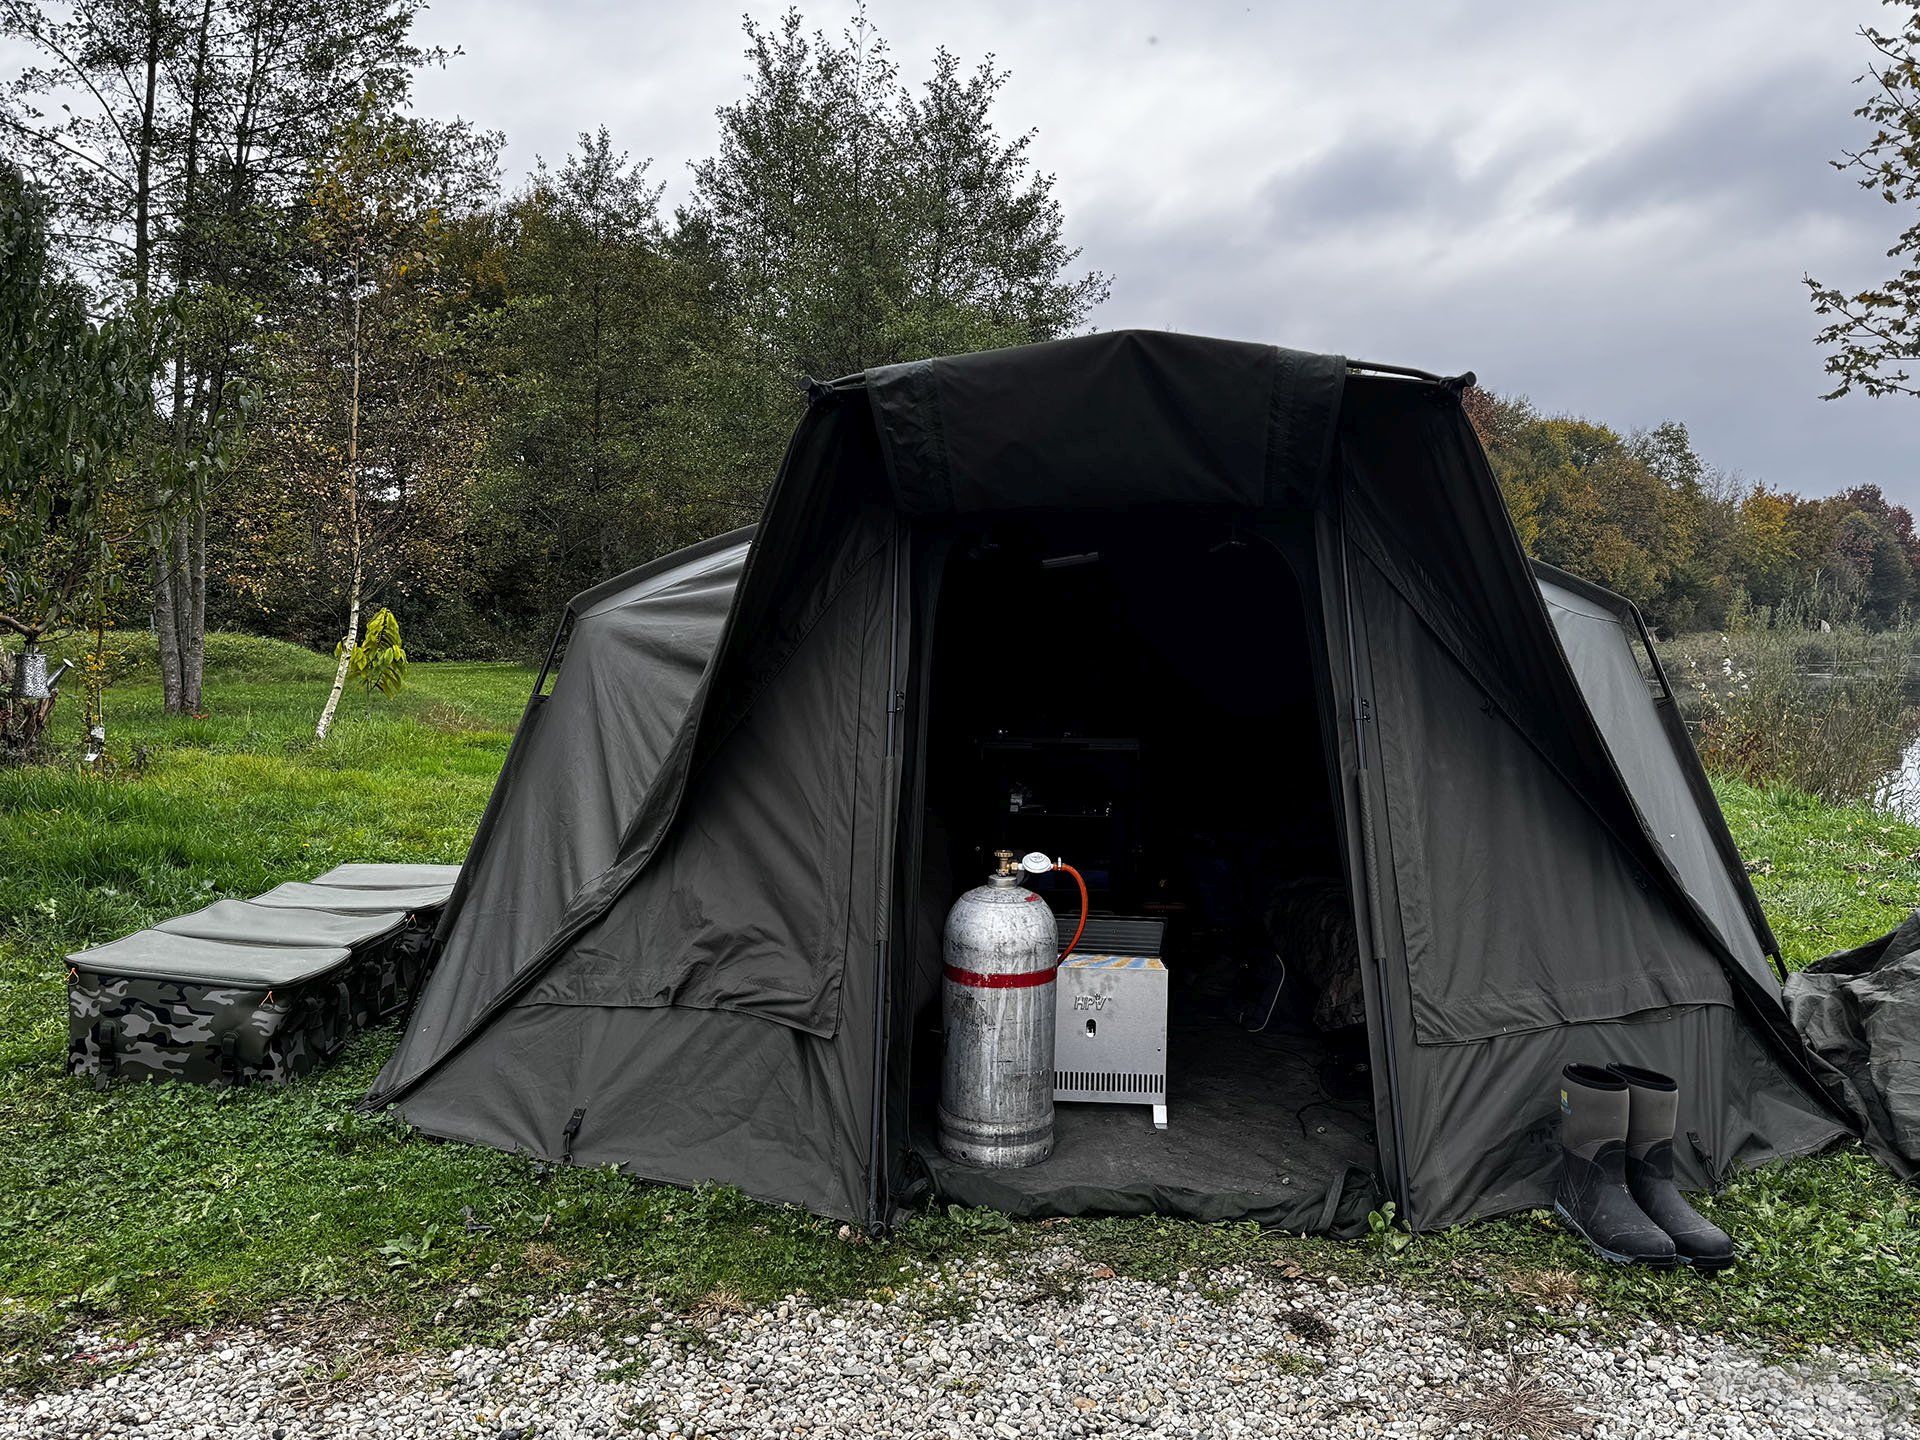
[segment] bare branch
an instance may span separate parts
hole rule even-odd
[[[130,157],[135,153],[135,149],[113,110],[85,71],[50,34],[44,34],[34,22],[34,17],[16,0],[0,0],[24,32],[35,42],[58,58],[77,82],[92,94],[102,113],[112,126]]]

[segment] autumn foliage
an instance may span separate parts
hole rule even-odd
[[[1793,606],[1804,618],[1885,626],[1900,618],[1914,597],[1920,545],[1909,510],[1888,501],[1877,486],[1865,485],[1813,499],[1716,472],[1696,453],[1684,426],[1674,421],[1629,434],[1583,418],[1543,415],[1524,399],[1504,399],[1477,388],[1464,397],[1522,542],[1531,555],[1606,585],[1635,600],[1662,633],[1721,628],[1743,612]]]

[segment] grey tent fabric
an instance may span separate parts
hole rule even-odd
[[[1002,351],[883,367],[865,376],[895,495],[909,513],[935,514],[1034,508],[1112,508],[1136,503],[1233,504],[1256,508],[1285,494],[1310,495],[1326,464],[1346,370],[1343,359],[1267,346],[1146,332],[1113,331],[1028,349],[1020,366],[1008,366]]]
[[[780,705],[754,708],[724,742],[725,763],[710,767],[699,783],[700,824],[673,831],[650,867],[593,923],[530,992],[528,1003],[740,1009],[827,1038],[837,1031],[853,893],[872,878],[853,873],[858,811],[866,802],[862,757],[875,741],[859,701],[884,682],[872,670],[885,664],[885,612],[875,603],[887,576],[881,555],[869,554],[837,590],[793,655]],[[809,803],[795,811],[768,801],[781,794],[805,795]]]
[[[1396,1057],[1403,1102],[1402,1128],[1414,1211],[1428,1227],[1542,1202],[1557,1164],[1554,1074],[1569,1061],[1636,1063],[1681,1077],[1682,1132],[1699,1138],[1675,1157],[1683,1182],[1700,1189],[1721,1179],[1736,1156],[1747,1162],[1819,1148],[1840,1133],[1832,1116],[1803,1096],[1737,1015],[1727,973],[1673,907],[1645,903],[1649,878],[1422,623],[1417,613],[1376,568],[1356,565],[1377,706],[1392,896],[1407,978],[1409,1040]]]
[[[884,715],[857,702],[885,688],[889,651],[890,525],[851,528],[833,551],[810,554],[811,584],[763,636],[783,653],[779,703],[749,708],[715,737],[713,757],[689,786],[698,821],[671,831],[651,864],[550,955],[521,996],[405,1112],[431,1133],[470,1134],[484,1105],[489,1126],[536,1153],[554,1153],[574,1109],[585,1109],[571,1152],[582,1160],[606,1148],[661,1179],[716,1179],[845,1214],[865,1209],[872,1057],[866,1049],[878,980],[872,961],[881,911],[874,894],[889,833]],[[620,864],[618,837],[631,823],[610,822],[592,850],[575,838],[579,821],[542,792],[576,773],[583,788],[615,782],[599,803],[637,807],[644,787],[621,788],[630,755],[609,772],[581,765],[583,734],[611,724],[602,688],[634,689],[634,670],[600,662],[604,640],[656,633],[643,598],[576,619],[568,656],[522,760],[531,783],[504,802],[479,864],[536,873],[485,897],[479,880],[422,1004],[408,1043],[446,1033],[426,1027],[474,997],[438,981],[473,945],[497,951],[502,967],[527,959],[504,944],[533,920],[562,925],[569,895],[541,893],[540,885],[592,888],[591,867]],[[655,609],[717,612],[725,565],[654,592]],[[712,649],[715,629],[684,624],[662,679],[671,687],[675,660]],[[841,1015],[851,997],[862,1024],[842,1035]],[[691,1107],[680,1117],[663,1113],[668,1092]],[[461,1085],[458,1075],[495,1077]]]
[[[331,911],[354,914],[371,914],[435,909],[447,901],[450,887],[444,884],[429,884],[372,888],[329,885],[312,882],[285,882],[252,899],[250,903],[256,906]]]
[[[1743,963],[1704,916],[1652,832],[1566,655],[1481,452],[1459,410],[1417,387],[1349,382],[1336,454],[1343,485],[1319,532],[1320,572],[1330,648],[1345,655],[1361,726],[1333,728],[1340,772],[1355,800],[1348,840],[1368,995],[1383,1167],[1416,1227],[1432,1227],[1548,1200],[1552,1095],[1559,1065],[1638,1052],[1640,1064],[1676,1074],[1693,1071],[1706,1044],[1713,1083],[1687,1089],[1684,1117],[1714,1161],[1679,1156],[1683,1181],[1698,1186],[1730,1166],[1817,1149],[1845,1132],[1767,975]]]
[[[1854,949],[1833,954],[1789,976],[1784,994],[1793,1022],[1815,1054],[1830,1065],[1829,1088],[1860,1124],[1865,1144],[1903,1179],[1920,1178],[1920,914],[1918,910],[1891,933]]]
[[[944,846],[924,815],[928,679],[943,644],[932,617],[948,552],[1040,524],[1061,535],[1095,514],[1147,545],[1175,510],[1285,546],[1306,614],[1324,769],[1360,943],[1380,1184],[1420,1229],[1545,1200],[1553,1073],[1567,1060],[1623,1059],[1685,1076],[1686,1182],[1824,1144],[1846,1131],[1763,966],[1769,940],[1702,789],[1636,671],[1622,625],[1576,590],[1542,596],[1451,383],[1358,373],[1336,357],[1151,332],[1120,333],[876,370],[815,388],[759,523],[585,590],[569,607],[439,930],[439,960],[399,1046],[369,1095],[425,1131],[675,1182],[718,1181],[874,1226],[888,1222],[928,1186],[910,1135],[918,1018],[929,992],[923,850]],[[1232,1196],[1144,1181],[1022,1204],[1230,1213]],[[1258,665],[1262,616],[1234,616]],[[1334,1213],[1369,1189],[1330,1177]]]
[[[1415,1223],[1422,1230],[1549,1204],[1559,1164],[1557,1087],[1550,1080],[1569,1061],[1619,1061],[1675,1076],[1682,1102],[1675,1147],[1676,1178],[1685,1190],[1704,1191],[1743,1169],[1817,1151],[1848,1133],[1843,1123],[1809,1096],[1802,1081],[1732,1006],[1702,1005],[1644,1011],[1559,1030],[1527,1030],[1469,1045],[1416,1047],[1402,1072]]]
[[[1778,949],[1743,871],[1728,862],[1738,860],[1717,809],[1702,803],[1705,778],[1661,673],[1645,674],[1634,648],[1644,632],[1630,603],[1538,563],[1535,570],[1557,632],[1592,713],[1651,831],[1724,941],[1758,983],[1771,984],[1766,958]]]
[[[560,929],[570,904],[589,882],[615,863],[623,834],[656,777],[713,655],[745,564],[750,541],[736,534],[641,569],[577,600],[567,627],[567,650],[554,691],[531,706],[515,738],[500,784],[443,925],[443,954],[421,1006],[387,1073],[396,1077],[409,1071],[419,1051],[435,1049],[512,978],[512,969]]]
[[[346,912],[258,905],[251,901],[222,900],[187,915],[167,919],[153,928],[160,932],[199,940],[266,946],[316,946],[349,947],[374,939],[406,922],[404,909]]]
[[[1378,698],[1386,808],[1393,828],[1392,867],[1411,979],[1413,1032],[1422,1044],[1459,1043],[1687,1005],[1732,1003],[1726,980],[1670,910],[1638,903],[1640,877],[1624,854],[1466,672],[1427,632],[1416,613],[1377,569],[1364,563],[1357,567]]]
[[[355,862],[339,865],[314,878],[313,883],[348,888],[385,889],[410,889],[416,887],[436,887],[443,892],[443,899],[457,881],[460,867],[455,865],[381,862],[377,863]]]

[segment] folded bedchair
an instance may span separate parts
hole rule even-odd
[[[289,882],[250,900],[223,900],[119,940],[68,955],[70,1014],[69,1072],[105,1084],[113,1078],[172,1079],[216,1086],[284,1082],[333,1057],[356,1031],[409,1007],[424,977],[434,922],[450,894],[458,866],[349,864],[327,872],[310,883]]]

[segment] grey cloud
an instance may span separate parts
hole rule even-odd
[[[1146,0],[988,0],[942,7],[873,0],[871,11],[911,80],[940,43],[971,61],[991,50],[1013,73],[999,120],[1009,134],[1037,126],[1036,162],[1057,174],[1071,239],[1116,285],[1095,323],[1176,328],[1479,373],[1495,387],[1627,428],[1681,418],[1713,464],[1812,493],[1871,479],[1909,503],[1920,502],[1914,443],[1920,405],[1891,401],[1826,403],[1804,271],[1850,286],[1881,279],[1900,213],[1855,190],[1825,162],[1861,137],[1852,78],[1868,58],[1852,29],[1880,17],[1876,0],[1611,1],[1606,7],[1382,0],[1366,6]],[[425,39],[464,46],[466,56],[421,78],[422,104],[507,130],[511,171],[563,153],[577,130],[605,121],[635,155],[652,155],[672,201],[685,191],[684,162],[711,149],[715,111],[745,84],[736,7],[638,6],[606,0],[464,0],[426,12]],[[838,30],[851,0],[803,0],[811,23]],[[768,21],[786,0],[741,0]]]
[[[1849,116],[1858,94],[1827,68],[1794,66],[1756,76],[1734,89],[1706,96],[1685,106],[1657,131],[1624,141],[1582,166],[1559,185],[1549,200],[1583,222],[1613,221],[1671,207],[1772,220],[1833,209],[1837,188],[1821,183],[1842,148],[1860,142],[1859,123]]]
[[[1371,137],[1347,139],[1300,167],[1272,178],[1260,191],[1268,233],[1298,238],[1393,225],[1451,224],[1485,215],[1513,183],[1517,158],[1509,153],[1477,165],[1467,163],[1456,140],[1446,135]]]

